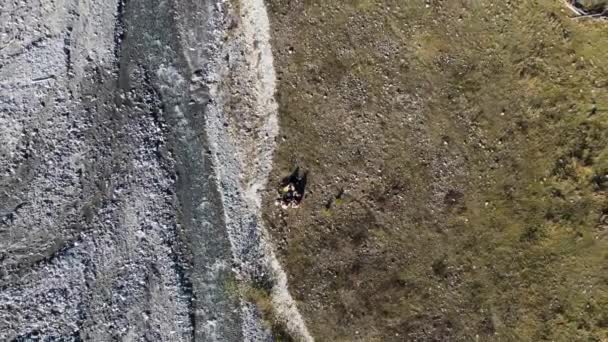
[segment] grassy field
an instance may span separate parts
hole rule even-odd
[[[309,172],[306,197],[299,209],[274,207],[275,189],[267,194],[265,217],[289,276],[291,289],[317,341],[608,341],[608,21],[569,18],[571,14],[559,0],[518,1],[268,0],[277,68],[281,134],[271,185],[276,185],[297,166]]]

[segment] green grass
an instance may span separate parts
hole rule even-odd
[[[572,20],[560,1],[513,2],[475,1],[431,1],[428,8],[423,1],[295,1],[269,0],[273,24],[282,135],[287,137],[277,152],[274,179],[279,179],[297,164],[310,171],[310,191],[301,209],[284,212],[270,205],[265,215],[276,240],[287,239],[281,257],[290,275],[290,283],[315,336],[322,341],[452,340],[557,341],[605,341],[608,337],[606,306],[608,299],[608,238],[602,233],[599,218],[608,211],[607,184],[601,179],[608,171],[608,71],[605,61],[608,54],[608,24],[604,21]],[[326,208],[326,204],[341,188],[347,192],[341,204]],[[294,54],[283,52],[293,46]]]
[[[288,342],[295,341],[291,336],[287,330],[284,323],[278,318],[272,301],[271,294],[272,285],[265,280],[257,281],[240,282],[233,277],[226,280],[224,284],[224,291],[230,296],[234,298],[241,298],[246,301],[255,305],[264,323],[271,333],[275,342]]]

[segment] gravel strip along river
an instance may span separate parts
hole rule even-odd
[[[228,285],[267,282],[275,318],[297,340],[312,340],[287,290],[286,278],[275,258],[259,220],[259,191],[264,188],[278,129],[274,99],[274,73],[268,38],[268,22],[262,0],[244,0],[239,2],[135,0],[121,1],[58,0],[4,2],[0,14],[0,257],[0,335],[3,340],[54,340],[255,341],[272,340],[272,332],[253,304]]]

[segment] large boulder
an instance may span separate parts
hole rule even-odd
[[[576,5],[578,5],[576,6],[588,13],[603,13],[607,11],[608,9],[608,0],[579,0],[575,1]]]

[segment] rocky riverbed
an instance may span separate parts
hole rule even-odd
[[[0,335],[2,340],[87,341],[232,341],[273,339],[271,328],[244,289],[264,281],[275,319],[290,334],[307,339],[307,332],[286,289],[285,279],[259,224],[259,189],[264,188],[277,129],[272,62],[268,42],[268,24],[262,1],[233,2],[136,0],[86,1],[67,0],[2,2],[0,17],[0,277]],[[241,106],[227,105],[238,94]],[[234,119],[248,127],[236,126]]]

